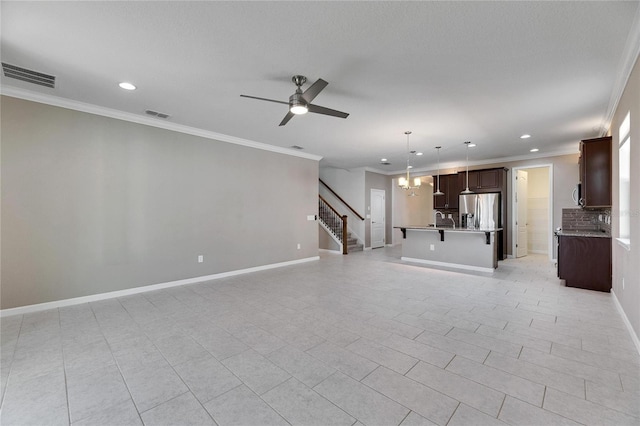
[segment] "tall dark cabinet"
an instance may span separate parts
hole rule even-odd
[[[585,140],[581,141],[579,163],[581,188],[580,201],[581,206],[587,208],[600,208],[611,207],[612,203],[611,193],[612,183],[612,137],[605,137]]]
[[[500,221],[499,226],[504,229],[498,232],[497,238],[498,240],[498,257],[501,261],[507,258],[508,225],[507,218],[507,203],[508,199],[507,184],[507,168],[497,168],[469,171],[468,177],[469,189],[475,193],[500,193]],[[459,172],[458,177],[461,190],[465,189],[467,185],[467,176],[466,172]]]
[[[434,195],[434,209],[442,210],[459,209],[459,195],[462,189],[460,188],[458,174],[452,174],[448,175],[442,175],[439,177],[440,181],[440,189],[445,195]],[[434,192],[437,188],[437,176],[433,176],[434,182]]]

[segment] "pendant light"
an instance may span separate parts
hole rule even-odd
[[[412,168],[410,164],[410,156],[412,153],[409,148],[409,135],[413,132],[409,131],[405,131],[405,135],[407,135],[407,162],[406,177],[399,177],[398,184],[401,189],[408,190],[412,191],[407,195],[412,196],[417,196],[414,190],[421,186],[421,180],[419,177],[415,177],[412,182],[410,179],[410,169]]]
[[[440,165],[439,152],[441,148],[441,146],[438,146],[436,147],[437,153],[438,168],[437,175],[437,189],[435,193],[432,195],[439,196],[444,195],[444,194],[440,189],[440,175],[439,177]]]
[[[465,194],[474,194],[472,193],[474,192],[469,189],[469,172],[468,168],[469,164],[468,157],[468,153],[469,145],[472,143],[469,141],[465,141],[464,143],[466,146],[466,189],[460,193]]]

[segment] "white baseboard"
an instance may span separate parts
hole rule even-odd
[[[494,268],[490,268],[484,267],[467,265],[436,261],[414,258],[405,257],[403,256],[401,260],[410,262],[419,263],[450,268],[469,270],[488,273],[494,273]]]
[[[640,354],[640,340],[624,311],[617,297],[612,288],[611,293],[614,303],[624,322],[631,336],[633,342],[639,354]]]
[[[338,254],[342,255],[342,251],[340,250],[323,249],[319,249],[319,252],[330,254]]]
[[[162,283],[109,292],[49,302],[0,310],[0,318],[15,315],[32,313],[52,309],[125,296],[179,286],[214,280],[239,275],[309,262],[319,260],[319,256],[312,257],[266,265],[208,275]]]

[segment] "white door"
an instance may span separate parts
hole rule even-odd
[[[525,170],[518,170],[516,177],[516,198],[517,216],[516,223],[517,229],[516,252],[516,257],[522,257],[528,254],[527,206],[528,174]]]
[[[385,190],[371,189],[371,247],[376,248],[383,247],[385,243]]]

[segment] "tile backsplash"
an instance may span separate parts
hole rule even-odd
[[[587,210],[579,208],[564,208],[562,211],[562,230],[600,230],[604,231],[609,235],[611,231],[611,227],[610,223],[611,219],[611,211],[607,209],[599,209]]]

